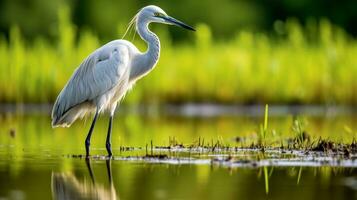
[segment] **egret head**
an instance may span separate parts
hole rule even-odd
[[[156,6],[152,5],[142,8],[138,14],[138,20],[140,20],[140,17],[143,21],[152,22],[161,23],[165,24],[174,25],[190,30],[194,31],[196,30],[192,27],[174,18],[169,16],[160,8]]]

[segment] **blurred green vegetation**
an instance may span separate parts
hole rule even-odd
[[[214,41],[209,25],[198,24],[192,43],[187,42],[173,45],[167,27],[162,25],[157,25],[153,27],[160,37],[162,45],[162,54],[157,68],[146,77],[138,83],[123,103],[130,104],[146,103],[150,104],[196,102],[210,102],[244,104],[257,103],[280,104],[338,104],[357,105],[357,58],[357,40],[351,37],[342,29],[332,24],[326,19],[318,20],[310,20],[305,27],[293,18],[286,21],[276,21],[274,25],[275,32],[271,34],[255,33],[244,31],[238,32],[233,38],[226,41]],[[53,102],[60,91],[75,69],[87,55],[103,44],[97,36],[88,29],[78,31],[70,20],[70,12],[67,7],[63,7],[58,14],[59,21],[57,42],[52,42],[39,36],[32,44],[25,41],[18,26],[13,26],[10,31],[9,43],[5,37],[0,37],[0,102],[5,103],[44,103]],[[144,52],[146,46],[137,35],[133,42]],[[126,27],[118,25],[116,30],[119,39]],[[128,36],[129,41],[134,37]]]
[[[7,34],[11,26],[18,25],[22,30],[24,37],[28,40],[32,40],[42,35],[55,40],[58,36],[57,27],[58,19],[56,15],[63,5],[69,6],[72,12],[70,17],[75,26],[78,30],[89,29],[93,30],[101,39],[110,40],[118,34],[114,28],[118,24],[127,24],[134,14],[137,11],[144,6],[152,4],[160,6],[171,15],[188,22],[209,24],[216,39],[220,39],[231,38],[238,30],[263,31],[271,31],[275,20],[285,20],[292,17],[296,17],[300,21],[304,23],[312,18],[319,19],[326,16],[332,23],[342,27],[350,33],[356,35],[357,29],[355,25],[357,21],[357,1],[351,0],[334,1],[330,0],[273,0],[269,1],[251,0],[220,0],[219,2],[215,0],[196,1],[188,0],[172,0],[168,1],[162,0],[100,0],[53,0],[49,1],[41,0],[0,0],[0,31]],[[176,40],[181,40],[186,39],[187,32],[170,29],[170,34]]]

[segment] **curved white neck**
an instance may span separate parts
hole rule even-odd
[[[146,20],[141,20],[139,15],[139,18],[136,25],[138,33],[143,40],[148,44],[148,48],[147,51],[138,57],[138,62],[133,65],[131,71],[130,76],[130,80],[135,80],[145,75],[152,70],[155,66],[159,58],[160,54],[160,43],[159,39],[157,35],[150,31],[148,27],[150,22]]]

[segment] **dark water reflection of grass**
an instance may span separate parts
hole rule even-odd
[[[350,199],[357,198],[355,190],[357,186],[357,170],[349,168],[323,167],[316,168],[312,167],[268,167],[269,179],[269,193],[266,195],[264,168],[230,168],[213,165],[196,165],[190,164],[178,165],[139,163],[114,160],[111,163],[113,186],[108,181],[107,168],[105,160],[93,160],[91,164],[96,184],[93,186],[85,160],[68,156],[74,154],[83,154],[84,150],[83,142],[90,123],[90,118],[86,123],[78,122],[68,129],[51,129],[49,116],[39,115],[22,116],[5,114],[0,116],[0,197],[19,199],[23,196],[27,199],[49,199],[56,195],[53,189],[54,176],[74,193],[79,192],[83,198],[87,196],[95,197],[91,194],[84,194],[85,191],[94,193],[98,196],[127,199],[251,199],[265,199],[269,197],[276,199]],[[154,116],[118,115],[115,119],[113,134],[114,155],[120,154],[119,147],[124,146],[144,147],[153,140],[154,145],[169,145],[169,138],[175,137],[177,141],[187,144],[191,144],[203,139],[207,143],[218,140],[225,144],[233,146],[243,144],[234,142],[237,136],[246,138],[247,143],[257,140],[258,126],[263,122],[263,118],[245,117],[224,117],[196,118],[160,116]],[[312,138],[324,137],[338,141],[351,142],[357,131],[356,116],[343,116],[329,117],[305,117],[306,125],[306,130]],[[269,117],[269,132],[267,143],[272,146],[280,144],[275,141],[281,141],[285,142],[286,138],[293,137],[292,124],[293,116]],[[92,146],[94,154],[105,154],[104,142],[107,125],[107,117],[101,117],[94,132]]]

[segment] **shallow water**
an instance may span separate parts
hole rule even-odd
[[[356,198],[357,169],[322,167],[324,168],[306,168],[292,167],[288,168],[272,167],[268,168],[269,175],[268,186],[270,191],[266,192],[263,168],[246,168],[232,169],[207,165],[183,165],[132,163],[121,161],[113,161],[109,164],[111,168],[111,183],[108,175],[107,164],[104,160],[90,162],[93,175],[93,182],[84,159],[64,159],[56,158],[39,160],[34,158],[25,160],[26,165],[18,172],[8,169],[16,167],[16,163],[9,162],[8,165],[1,165],[0,170],[1,181],[0,186],[0,194],[1,198],[18,199],[50,199],[51,197],[59,199],[180,199],[262,199],[270,198],[275,199],[352,199]],[[71,166],[66,166],[65,162],[71,162]]]
[[[73,155],[84,154],[84,139],[90,124],[90,118],[85,122],[78,122],[68,129],[51,129],[49,116],[41,114],[33,115],[0,114],[0,199],[167,199],[291,199],[357,199],[357,166],[343,167],[326,165],[315,167],[260,165],[232,165],[219,162],[212,162],[212,155],[224,159],[227,154],[221,153],[188,155],[184,152],[166,151],[154,149],[155,154],[166,154],[177,159],[195,158],[201,162],[157,162],[135,159],[129,160],[127,156],[136,158],[146,154],[146,145],[150,146],[152,140],[154,146],[167,146],[173,143],[188,145],[202,143],[209,145],[219,141],[223,144],[238,147],[256,140],[262,117],[222,116],[203,117],[199,116],[178,116],[155,114],[146,115],[126,114],[119,114],[115,119],[113,130],[113,152],[115,156],[110,162],[102,157],[92,159],[88,162],[84,159]],[[301,118],[305,123],[306,130],[313,140],[319,137],[330,138],[337,141],[350,142],[355,135],[357,128],[355,115],[306,116]],[[295,117],[291,115],[269,117],[269,143],[274,146],[280,142],[287,143],[286,139],[294,136],[291,126]],[[108,117],[101,117],[93,134],[92,155],[105,155],[104,143]],[[248,153],[237,153],[241,159],[251,159],[252,155]],[[133,151],[120,151],[122,146],[141,148]]]

